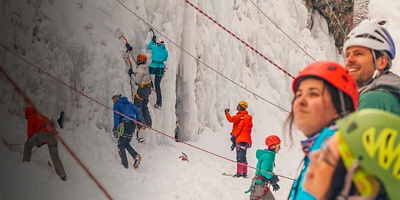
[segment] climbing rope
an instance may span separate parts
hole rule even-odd
[[[148,126],[115,110],[110,107],[105,105],[97,100],[87,95],[75,88],[63,82],[49,73],[38,67],[27,60],[17,53],[8,48],[2,44],[0,46],[4,48],[11,53],[28,64],[30,66],[36,69],[41,73],[46,75],[68,88],[82,96],[109,110],[122,116],[136,123],[141,125],[141,126],[174,140],[175,141],[179,142],[196,149],[207,153],[212,155],[232,162],[237,163],[237,162],[233,160],[214,153],[183,141],[179,140],[174,137]],[[79,159],[72,151],[66,143],[60,137],[60,140],[64,145],[70,153],[85,170],[89,175],[98,185],[109,198],[111,198],[106,191],[95,178],[88,170]],[[13,83],[15,90],[19,91],[18,93],[23,96],[23,97],[29,104],[33,105],[27,96],[17,87],[16,83],[11,80],[11,78],[7,78]],[[275,175],[291,180],[296,180],[286,176],[275,174]],[[7,77],[9,77],[1,67],[0,64],[0,71]],[[248,166],[249,168],[262,170],[251,166]]]
[[[296,42],[284,31],[271,19],[264,13],[266,12],[264,12],[251,0],[249,1],[266,17],[269,21],[275,25],[277,29],[278,29],[286,36],[297,46],[308,56],[314,61],[316,61],[308,52],[307,53],[303,47],[302,47]],[[297,9],[296,12],[297,14]],[[298,16],[297,17],[298,19]]]
[[[77,156],[70,147],[59,134],[56,134],[57,132],[52,124],[46,124],[46,127],[48,127],[62,144],[63,144],[67,151],[83,169],[86,173],[95,183],[100,189],[108,199],[112,199],[108,192],[107,191],[96,178]],[[33,103],[22,90],[18,87],[16,83],[7,73],[3,68],[3,67],[0,63],[0,71],[8,81],[14,88],[14,90],[18,92],[22,97],[27,104],[28,105],[32,106],[32,108],[38,112],[39,110],[35,107]],[[48,73],[44,71],[39,68],[36,68],[40,71],[49,76],[53,78],[55,78]],[[19,56],[17,56],[26,62],[30,65],[31,65],[28,61]],[[59,82],[66,86],[68,86],[68,85],[60,81]],[[46,119],[41,121],[43,121],[47,123]],[[7,49],[7,48],[2,45],[0,46],[2,46]],[[71,86],[68,87],[72,88]]]
[[[268,103],[288,113],[289,113],[289,111],[266,99],[255,93],[229,78],[221,73],[214,69],[210,66],[205,63],[192,54],[187,51],[180,46],[164,35],[159,31],[153,27],[130,9],[119,0],[116,0],[131,13],[137,17],[138,19],[142,21],[150,27],[156,32],[162,36],[172,44],[200,63],[201,63],[208,68],[227,80],[241,88],[246,91]],[[288,73],[286,74],[288,74],[293,78],[295,78]]]
[[[346,36],[346,33],[343,28],[340,22],[337,17],[332,8],[327,0],[325,0],[326,4],[328,5],[330,9],[332,14],[333,14],[341,29],[344,35]]]
[[[184,1],[199,12],[210,20],[228,33],[253,51],[269,62],[279,70],[293,79],[295,78],[295,77],[281,67],[279,66],[267,57],[253,47],[247,43],[242,39],[237,36],[229,30],[212,18],[193,4],[187,0],[184,0]]]

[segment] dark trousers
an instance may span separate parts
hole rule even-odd
[[[164,68],[157,68],[149,67],[150,68],[148,70],[149,74],[154,74],[155,76],[155,82],[154,84],[156,92],[157,100],[156,99],[156,104],[161,105],[162,103],[162,97],[161,90],[160,86],[161,82],[164,72]]]
[[[61,160],[58,153],[58,143],[55,134],[51,132],[39,132],[35,134],[25,142],[24,149],[23,158],[23,162],[30,162],[31,160],[32,149],[34,146],[42,144],[44,142],[48,143],[47,144],[51,159],[55,170],[57,174],[61,177],[66,177],[66,174]]]
[[[149,84],[148,86],[140,87],[139,87],[137,91],[137,95],[135,95],[134,101],[134,105],[140,110],[141,114],[142,123],[147,125],[151,127],[152,125],[152,119],[149,110],[148,111],[149,96],[151,92],[151,87]]]
[[[136,159],[136,157],[138,153],[134,150],[130,144],[131,140],[136,127],[136,124],[132,121],[131,121],[123,124],[124,128],[124,134],[118,138],[118,147],[119,153],[121,160],[122,165],[123,165],[126,167],[128,167],[128,162],[125,150],[127,150],[130,155],[131,155],[133,159]]]
[[[236,156],[237,154],[236,158],[237,162],[241,163],[243,162],[247,162],[247,156],[246,158],[247,152],[247,150],[249,146],[247,143],[243,142],[239,142],[236,147]]]
[[[161,105],[162,103],[162,95],[160,86],[162,78],[162,76],[155,75],[155,88],[157,99],[156,104]]]

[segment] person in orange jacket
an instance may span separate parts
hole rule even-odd
[[[248,104],[244,101],[240,101],[236,109],[238,110],[237,115],[231,116],[229,112],[229,108],[225,109],[225,113],[226,117],[229,122],[233,123],[232,133],[231,134],[232,138],[231,139],[236,145],[236,153],[237,169],[237,173],[232,177],[242,177],[247,178],[247,165],[248,165],[246,156],[248,147],[249,149],[252,144],[251,133],[253,125],[252,122],[252,117],[248,114],[247,110]],[[233,150],[234,146],[230,148]]]
[[[60,177],[62,181],[66,181],[66,174],[61,160],[58,153],[58,142],[55,134],[56,134],[54,127],[48,127],[52,126],[52,122],[48,118],[40,114],[33,108],[29,106],[25,110],[25,117],[28,121],[27,122],[27,134],[28,138],[24,146],[23,158],[23,162],[30,162],[31,160],[32,149],[35,145],[38,148],[45,144],[47,144],[52,161],[56,172]]]

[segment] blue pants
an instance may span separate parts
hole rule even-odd
[[[128,122],[124,123],[124,134],[118,138],[118,145],[119,154],[121,158],[121,162],[124,167],[127,168],[128,166],[128,162],[125,150],[127,150],[130,155],[131,155],[133,159],[135,159],[137,154],[138,154],[132,147],[130,144],[136,125],[133,121]],[[127,137],[125,136],[123,135],[127,135]]]

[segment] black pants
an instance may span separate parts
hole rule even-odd
[[[149,67],[149,74],[154,74],[155,76],[155,82],[154,84],[156,92],[157,100],[156,99],[156,104],[161,105],[162,103],[162,95],[160,86],[161,82],[164,72],[164,68],[157,68]]]
[[[119,153],[121,160],[122,166],[123,164],[126,168],[128,166],[128,162],[125,150],[127,150],[134,160],[136,159],[136,155],[138,155],[138,153],[134,150],[130,144],[134,132],[137,124],[132,121],[131,121],[123,124],[124,128],[124,133],[119,137],[118,142],[118,147]]]
[[[246,158],[247,152],[248,147],[249,149],[249,144],[245,142],[239,142],[236,147],[236,154],[237,154],[236,158],[237,162],[241,163],[243,162],[247,162],[247,156]]]
[[[160,86],[162,78],[162,76],[155,75],[155,87],[157,99],[156,103],[159,105],[163,104],[162,103],[162,95]]]
[[[149,110],[148,111],[149,96],[151,92],[151,86],[149,85],[143,87],[139,87],[137,91],[137,95],[135,95],[134,101],[134,105],[140,110],[141,114],[142,123],[147,125],[148,126],[152,127],[152,119]]]

